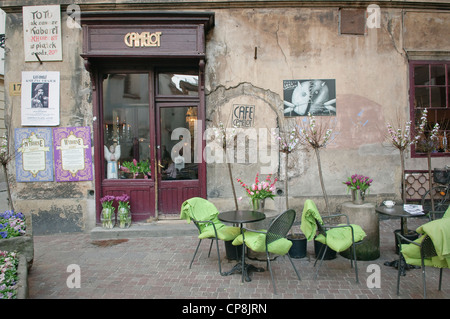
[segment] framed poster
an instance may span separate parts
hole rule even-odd
[[[21,99],[21,112],[22,126],[57,126],[60,122],[60,73],[55,71],[47,72],[32,72],[24,71],[22,74]]]
[[[60,5],[51,5],[47,6],[23,6],[23,26],[24,40],[25,60],[26,62],[49,61],[62,61],[61,21],[61,12]]]
[[[16,170],[16,178],[17,182],[35,182],[54,181],[53,171],[52,135],[52,128],[15,128],[15,149],[17,150],[17,154],[15,158]]]
[[[88,181],[93,179],[92,159],[91,148],[91,140],[90,127],[60,127],[53,129],[54,152],[55,166],[55,174],[57,182]]]
[[[284,80],[283,83],[284,107],[284,114],[286,117],[297,116],[307,116],[309,112],[313,116],[336,116],[336,88],[334,79],[314,79],[312,80]]]

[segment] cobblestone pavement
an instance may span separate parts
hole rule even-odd
[[[203,241],[196,259],[189,270],[189,264],[198,241],[194,236],[129,238],[120,242],[108,241],[93,242],[89,234],[85,233],[38,236],[34,236],[35,248],[34,263],[29,274],[29,291],[31,299],[71,299],[75,298],[90,299],[143,299],[225,299],[229,298],[238,299],[386,299],[422,299],[422,273],[420,269],[407,270],[406,276],[401,278],[400,297],[396,293],[397,270],[383,264],[398,258],[394,250],[394,238],[393,231],[399,227],[399,219],[380,220],[380,258],[372,261],[358,261],[360,284],[355,284],[355,274],[348,260],[339,255],[333,260],[325,261],[320,270],[318,279],[314,280],[314,251],[312,242],[308,242],[308,256],[301,259],[294,259],[302,280],[298,281],[287,257],[279,257],[272,263],[278,294],[273,294],[269,271],[252,274],[252,281],[242,283],[240,274],[221,276],[218,272],[217,255],[214,249],[208,259],[209,241]],[[442,291],[438,291],[439,270],[428,267],[426,273],[428,298],[450,299],[450,271],[444,269]],[[373,271],[368,272],[369,265],[379,265],[380,287],[371,287],[368,283],[376,284],[372,279]],[[225,246],[220,242],[223,270],[229,270],[236,262],[225,259]],[[73,276],[76,272],[69,265],[79,266],[80,274],[80,287],[69,288],[77,284]],[[410,230],[427,221],[412,217],[409,221]],[[265,268],[266,263],[252,260],[252,264]]]

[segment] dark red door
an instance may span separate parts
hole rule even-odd
[[[202,143],[202,122],[198,117],[198,103],[187,103],[157,103],[157,117],[158,121],[157,125],[158,173],[158,208],[160,214],[179,214],[181,205],[187,198],[204,196],[203,192],[205,180],[203,170],[203,162],[201,157]]]
[[[144,221],[163,215],[179,216],[181,205],[186,199],[197,196],[206,197],[206,164],[202,159],[204,123],[204,102],[199,93],[198,78],[195,72],[155,72],[153,70],[140,73],[104,73],[101,90],[100,125],[100,134],[103,145],[97,147],[98,157],[96,161],[102,169],[95,176],[101,180],[100,191],[101,196],[110,195],[118,196],[125,193],[129,195],[133,221]],[[129,173],[127,168],[136,166],[149,168],[147,174],[137,174]]]

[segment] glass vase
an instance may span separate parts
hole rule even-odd
[[[131,223],[131,213],[129,208],[119,208],[118,211],[118,217],[117,215],[118,220],[119,228],[126,228],[130,227]]]
[[[102,228],[107,229],[111,229],[114,227],[115,223],[115,219],[114,208],[103,208],[100,217],[102,225]]]
[[[264,212],[265,200],[266,199],[252,198],[252,210],[255,211]]]

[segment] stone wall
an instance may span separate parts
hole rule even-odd
[[[294,5],[290,7],[279,5],[281,1],[261,1],[251,8],[234,4],[228,8],[216,5],[214,1],[200,1],[190,8],[183,7],[190,1],[172,1],[165,6],[160,4],[158,9],[203,10],[215,12],[215,26],[207,35],[206,94],[207,128],[221,122],[229,124],[234,105],[250,105],[256,107],[253,127],[257,132],[301,123],[304,117],[286,118],[283,114],[283,80],[334,79],[336,84],[336,116],[320,117],[331,122],[335,138],[321,153],[325,185],[332,205],[336,207],[349,198],[342,181],[354,173],[364,174],[374,179],[370,198],[377,202],[384,196],[400,197],[400,154],[385,144],[385,122],[409,118],[408,73],[408,58],[450,59],[450,38],[442,36],[448,33],[450,22],[448,9],[436,11],[389,7],[381,7],[380,28],[367,28],[365,35],[341,35],[339,31],[339,6],[345,6],[345,1],[338,2],[333,6],[314,6],[314,1],[310,1],[308,6]],[[63,62],[24,63],[21,4],[30,5],[27,1],[18,1],[13,5],[1,2],[7,10],[5,83],[20,82],[22,71],[61,71],[61,126],[92,126],[92,95],[89,75],[82,64],[82,30],[66,27],[67,15],[62,9]],[[12,178],[13,194],[17,210],[33,214],[36,229],[39,233],[86,231],[95,226],[94,182],[60,183],[18,183]],[[300,210],[305,198],[313,198],[321,209],[322,192],[318,178],[317,162],[313,152],[300,148],[289,157],[289,192],[291,199],[291,207]],[[208,196],[221,209],[234,207],[226,164],[221,163],[208,164],[207,186]],[[247,148],[245,163],[232,162],[233,177],[251,182],[257,173],[273,173],[284,181],[283,156],[277,153],[267,162],[249,163],[248,157],[253,154]],[[127,1],[96,7],[97,1],[85,1],[82,10],[154,9],[150,3],[141,2],[133,8]],[[20,127],[20,97],[6,95],[6,111],[13,115],[10,126]],[[425,169],[427,160],[408,158],[406,169]],[[267,205],[282,210],[285,201],[280,197]],[[442,167],[446,159],[433,159],[433,166]],[[238,197],[245,195],[235,182]],[[284,190],[284,182],[277,184],[281,195]],[[9,168],[14,176],[15,166],[12,162]],[[417,2],[418,7],[426,6],[425,2]],[[249,204],[243,199],[241,206]]]

